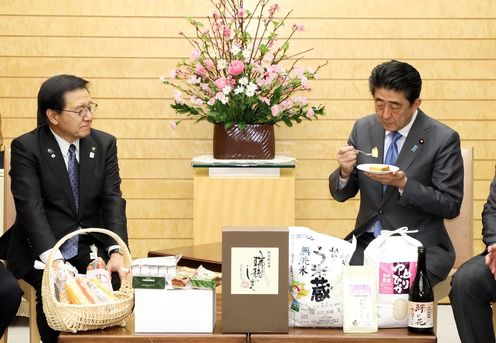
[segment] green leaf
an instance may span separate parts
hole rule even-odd
[[[271,102],[271,105],[278,104],[283,93],[283,85],[279,85],[274,91],[273,95],[270,102]]]
[[[244,32],[242,36],[242,41],[245,43],[249,42],[251,40],[251,36],[248,32]]]
[[[292,127],[293,125],[290,119],[286,117],[283,117],[282,120],[288,127]]]
[[[259,48],[261,53],[264,55],[269,51],[268,47],[264,44],[261,44]]]

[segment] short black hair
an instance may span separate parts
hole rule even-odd
[[[406,97],[411,104],[420,97],[422,82],[419,72],[414,67],[407,63],[394,60],[392,60],[378,65],[373,69],[369,78],[369,89],[373,97],[377,88],[382,88],[391,90],[404,92]]]
[[[60,111],[66,106],[64,95],[67,92],[83,88],[87,90],[88,81],[73,75],[62,74],[50,78],[43,82],[38,93],[37,126],[48,124],[48,120],[46,114],[47,109],[50,109]]]

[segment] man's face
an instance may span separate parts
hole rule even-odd
[[[51,128],[61,137],[70,143],[89,135],[94,114],[89,111],[83,111],[84,115],[80,116],[78,113],[70,112],[68,111],[73,111],[78,112],[82,109],[90,107],[91,102],[91,98],[88,91],[84,88],[83,88],[64,93],[64,97],[66,105],[60,113],[50,110],[47,111]]]
[[[407,125],[410,121],[414,113],[421,104],[421,98],[416,99],[411,105],[403,92],[381,88],[377,88],[374,93],[375,110],[379,121],[381,123],[385,130],[392,131],[398,131]]]

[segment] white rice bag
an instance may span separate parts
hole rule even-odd
[[[289,308],[289,327],[341,327],[343,321],[342,304],[343,300],[342,283],[342,266],[348,264],[356,246],[355,237],[351,243],[344,240],[315,232],[305,227],[289,227],[289,282],[291,301]]]
[[[378,324],[379,328],[407,327],[407,322],[408,296],[410,287],[415,277],[417,266],[417,260],[418,256],[417,247],[422,246],[421,242],[408,235],[408,228],[403,227],[393,231],[383,230],[379,236],[370,243],[364,252],[364,265],[369,265],[375,268],[377,272],[378,282],[378,297],[377,302]]]

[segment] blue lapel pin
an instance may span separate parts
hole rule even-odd
[[[416,144],[412,147],[411,151],[414,152],[418,149],[418,146]]]

